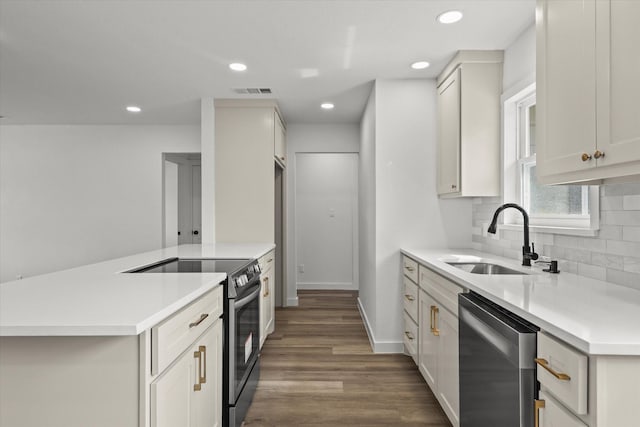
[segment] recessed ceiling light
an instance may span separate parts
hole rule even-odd
[[[438,15],[437,20],[441,23],[445,24],[449,24],[457,22],[461,20],[463,16],[462,12],[461,12],[457,10],[451,10]]]
[[[330,110],[334,108],[334,104],[332,103],[322,103],[320,107],[326,110]]]
[[[127,106],[126,109],[127,111],[133,113],[137,113],[141,112],[141,108],[137,106],[131,105],[129,106]]]
[[[229,68],[234,71],[244,71],[248,68],[247,67],[245,64],[241,63],[231,63],[230,65],[229,63]]]
[[[416,69],[424,69],[429,67],[430,65],[430,63],[426,61],[419,61],[417,62],[413,62],[415,63],[411,64],[411,68]]]

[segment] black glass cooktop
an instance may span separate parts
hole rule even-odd
[[[236,272],[249,263],[250,259],[193,259],[171,258],[143,267],[128,272],[131,273],[201,273],[216,272],[225,273],[229,276]]]

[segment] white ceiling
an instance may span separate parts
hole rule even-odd
[[[200,122],[200,98],[266,97],[235,94],[232,88],[270,88],[288,122],[359,122],[373,80],[379,78],[405,79],[435,77],[458,49],[504,49],[525,29],[534,22],[535,0],[386,0],[292,0],[208,1],[112,0],[71,1],[0,0],[0,116],[3,124],[187,124]],[[462,22],[450,25],[438,24],[435,19],[438,14],[449,9],[459,9],[465,14]],[[412,70],[408,65],[417,60],[429,60],[433,66],[425,70]],[[227,65],[236,61],[247,63],[249,69],[242,73],[233,73]],[[131,104],[142,106],[144,112],[134,115],[125,112],[124,107]],[[333,111],[320,110],[319,103],[331,101],[337,106]]]

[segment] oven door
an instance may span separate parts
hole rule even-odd
[[[259,311],[260,281],[256,280],[254,286],[247,285],[247,291],[244,296],[235,300],[230,300],[230,304],[233,308],[230,318],[230,340],[229,344],[233,353],[229,355],[230,366],[229,391],[230,403],[233,404],[237,399],[245,383],[258,356],[259,351],[260,331]]]

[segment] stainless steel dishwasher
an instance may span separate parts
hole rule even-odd
[[[459,339],[460,427],[534,427],[534,400],[537,396],[538,389],[534,359],[536,355],[536,337],[537,327],[476,293],[459,294]]]

